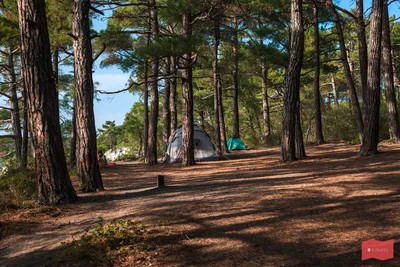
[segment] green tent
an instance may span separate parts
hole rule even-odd
[[[245,150],[246,148],[243,142],[240,138],[236,137],[230,137],[228,141],[227,142],[227,147],[229,151],[236,150]]]

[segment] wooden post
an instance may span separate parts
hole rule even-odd
[[[165,187],[165,182],[164,175],[158,175],[157,178],[158,178],[157,181],[159,189],[161,187]]]

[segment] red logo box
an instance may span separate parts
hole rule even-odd
[[[382,241],[372,239],[362,242],[362,260],[365,260],[373,258],[382,261],[394,258],[394,240]]]

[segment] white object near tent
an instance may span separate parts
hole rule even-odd
[[[210,161],[217,160],[218,158],[215,151],[214,146],[211,139],[207,133],[203,129],[196,125],[194,125],[194,146],[195,144],[194,153],[195,161]],[[167,148],[163,162],[175,163],[181,161],[182,155],[182,128],[180,127],[175,130],[175,132],[170,136]]]
[[[122,160],[126,154],[127,155],[129,153],[130,149],[124,147],[122,148],[111,149],[104,153],[104,155],[108,162],[109,161],[113,162],[115,161]]]

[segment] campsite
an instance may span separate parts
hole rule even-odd
[[[400,0],[275,0],[0,0],[0,266],[69,267],[178,266],[259,267],[400,266],[400,14]]]

